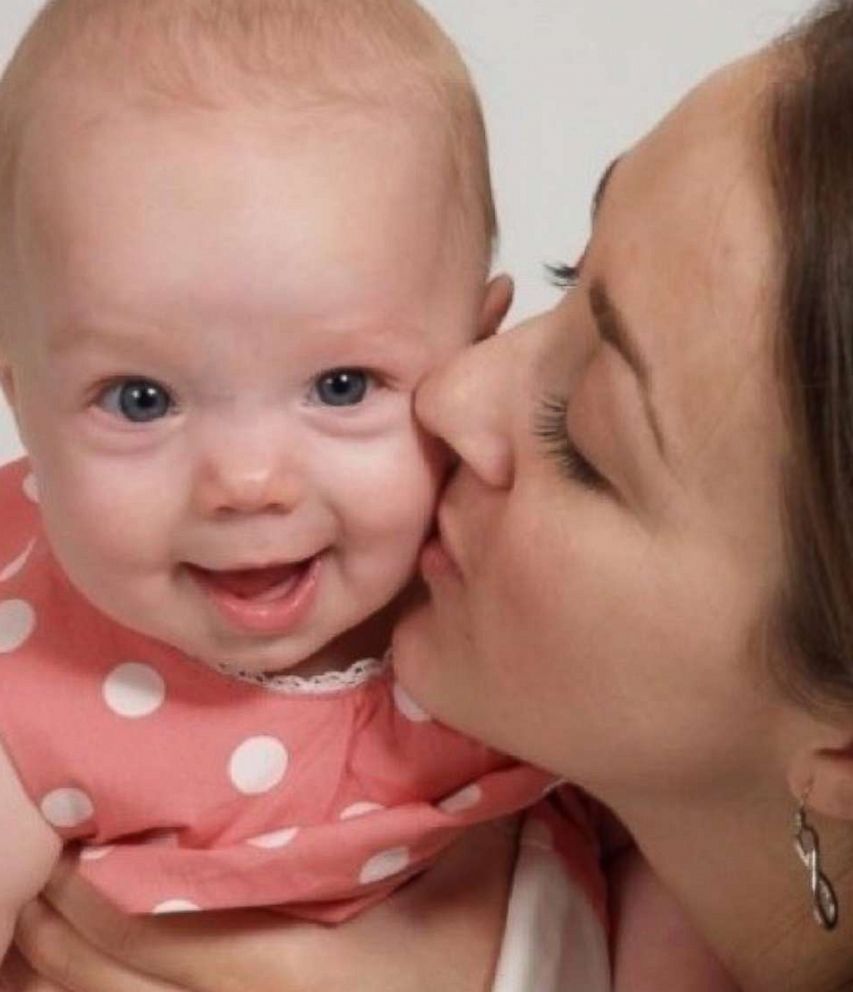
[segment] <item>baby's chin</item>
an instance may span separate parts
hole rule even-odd
[[[304,678],[311,678],[350,667],[351,661],[344,663],[326,656],[326,652],[320,651],[306,658],[301,657],[289,663],[283,658],[281,652],[277,653],[274,659],[252,653],[241,655],[232,653],[218,658],[203,658],[203,663],[217,671],[226,674],[245,676],[254,676],[263,679],[281,676],[292,676]]]
[[[381,612],[365,623],[328,636],[329,630],[309,631],[277,637],[253,638],[237,636],[160,636],[161,640],[192,658],[221,673],[245,676],[270,677],[284,675],[309,678],[350,669],[354,663],[374,659],[379,661],[386,655],[390,639],[390,618]]]
[[[335,666],[326,663],[323,639],[303,635],[271,636],[248,635],[208,629],[206,626],[164,622],[163,616],[142,616],[145,611],[121,610],[114,602],[102,609],[111,619],[127,629],[184,655],[191,661],[224,674],[259,676],[286,674],[303,676],[333,670]]]
[[[303,639],[288,638],[256,640],[247,643],[241,638],[162,638],[165,642],[195,660],[214,670],[227,674],[271,677],[281,675],[308,677],[336,670],[340,667],[323,647],[299,642]]]
[[[351,609],[333,616],[321,611],[306,621],[303,628],[279,633],[263,633],[234,629],[207,616],[201,611],[157,609],[157,603],[170,601],[159,586],[152,585],[142,597],[118,599],[100,588],[90,589],[81,588],[77,588],[89,601],[121,626],[184,654],[191,660],[221,673],[248,676],[292,675],[306,678],[349,669],[357,661],[382,658],[386,654],[397,609],[397,598],[389,604],[361,604],[366,607],[379,606],[364,619]]]

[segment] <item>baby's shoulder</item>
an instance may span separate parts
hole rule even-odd
[[[0,466],[0,552],[0,570],[10,554],[19,553],[22,538],[27,541],[31,540],[38,526],[39,517],[33,476],[27,459],[23,458]]]

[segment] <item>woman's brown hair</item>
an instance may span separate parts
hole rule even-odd
[[[791,573],[781,608],[782,632],[793,664],[782,674],[786,684],[811,702],[853,704],[853,1],[834,0],[820,5],[796,30],[781,40],[778,49],[782,71],[772,93],[769,117],[768,163],[778,216],[782,267],[778,315],[780,371],[790,416],[791,454],[785,481]]]

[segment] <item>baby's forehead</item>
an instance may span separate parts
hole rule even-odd
[[[341,230],[358,224],[364,245],[393,236],[404,222],[409,224],[411,241],[437,237],[450,249],[459,239],[460,215],[452,160],[439,132],[409,115],[345,105],[259,104],[237,99],[214,107],[148,101],[147,96],[117,98],[102,81],[83,81],[65,87],[44,103],[25,130],[19,155],[17,215],[50,238],[71,234],[82,224],[128,209],[123,201],[133,197],[150,202],[150,224],[167,201],[178,210],[209,201],[211,216],[231,197],[249,210],[262,208],[264,196],[272,210],[292,196],[291,220],[309,226],[336,222]],[[309,214],[307,200],[325,200],[328,209]]]
[[[123,102],[163,112],[220,109],[241,100],[244,108],[297,101],[307,108],[345,107],[379,115],[393,110],[427,129],[443,143],[454,171],[461,206],[488,243],[495,230],[479,105],[457,51],[432,18],[412,0],[180,0],[55,0],[41,12],[8,66],[0,88],[0,158],[6,156],[0,194],[11,191],[22,134],[52,110],[66,109],[65,121],[54,122],[53,137],[61,133],[67,145],[79,139],[71,125],[86,131],[109,112],[111,102]]]
[[[65,93],[34,120],[25,144],[15,225],[22,264],[37,266],[45,295],[70,299],[68,309],[99,307],[122,296],[136,313],[157,309],[167,323],[185,296],[214,320],[243,306],[242,287],[252,284],[258,309],[271,316],[285,311],[298,320],[323,314],[323,320],[307,324],[315,329],[370,327],[372,335],[399,324],[401,337],[420,326],[409,316],[404,327],[394,314],[407,313],[410,300],[422,300],[424,308],[447,303],[441,290],[451,271],[482,268],[474,250],[456,253],[458,213],[444,151],[427,129],[412,129],[409,121],[336,113],[332,128],[327,117],[282,114],[279,108],[158,108],[130,106],[97,88]],[[453,291],[470,297],[475,278],[458,280]]]
[[[16,159],[16,194],[25,198],[37,192],[48,193],[62,189],[65,181],[87,170],[91,183],[105,177],[119,179],[124,171],[129,182],[148,173],[152,178],[194,157],[201,171],[208,162],[213,172],[225,157],[261,155],[282,163],[298,159],[330,160],[354,144],[387,143],[392,133],[397,141],[420,140],[422,151],[436,152],[439,146],[424,139],[430,132],[399,115],[362,113],[355,107],[309,105],[283,100],[272,103],[250,101],[238,96],[213,104],[166,100],[143,89],[115,94],[106,81],[96,77],[65,81],[45,89],[19,136]],[[346,183],[346,170],[342,170],[339,181]]]
[[[102,149],[121,146],[129,132],[146,133],[153,146],[177,138],[195,140],[208,146],[232,147],[238,134],[240,141],[286,159],[313,152],[319,157],[327,157],[355,143],[398,144],[402,153],[415,146],[421,165],[412,171],[412,180],[431,181],[437,166],[440,175],[455,174],[455,164],[445,130],[437,125],[435,114],[426,108],[415,114],[406,102],[385,101],[380,105],[350,100],[331,100],[281,93],[262,99],[235,90],[214,100],[174,99],[141,86],[116,92],[108,80],[93,74],[78,79],[58,78],[55,85],[44,85],[18,135],[17,154],[50,155],[50,161],[39,165],[59,174],[71,156],[85,154],[95,143]],[[63,149],[63,158],[54,157],[59,147]]]

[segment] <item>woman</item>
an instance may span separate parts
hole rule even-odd
[[[430,600],[403,622],[395,644],[400,679],[419,703],[450,723],[566,776],[611,807],[631,832],[657,879],[676,898],[742,990],[835,990],[853,983],[853,532],[851,528],[853,416],[853,1],[834,3],[792,39],[712,77],[608,171],[596,198],[593,236],[579,265],[560,274],[572,287],[554,310],[472,349],[422,388],[418,411],[425,425],[454,448],[462,461],[443,498],[439,539],[423,555]],[[488,846],[473,837],[451,876],[472,899],[465,911],[435,879],[401,894],[411,902],[390,922],[388,905],[329,935],[247,919],[242,938],[226,946],[208,934],[127,928],[72,882],[57,881],[50,906],[34,908],[21,934],[22,945],[40,969],[81,990],[221,989],[221,961],[240,952],[244,988],[302,988],[324,942],[336,949],[333,975],[310,972],[316,988],[337,988],[333,976],[358,974],[358,988],[471,988],[499,938],[501,890],[478,896],[492,874],[463,875]],[[644,922],[624,921],[616,967],[637,968],[652,988],[682,988],[668,941],[653,942],[658,902]],[[407,913],[452,920],[449,927],[421,927],[405,945]],[[87,938],[147,973],[144,978],[88,947]],[[460,948],[473,948],[471,963],[443,972]],[[61,987],[32,979],[31,990]]]

